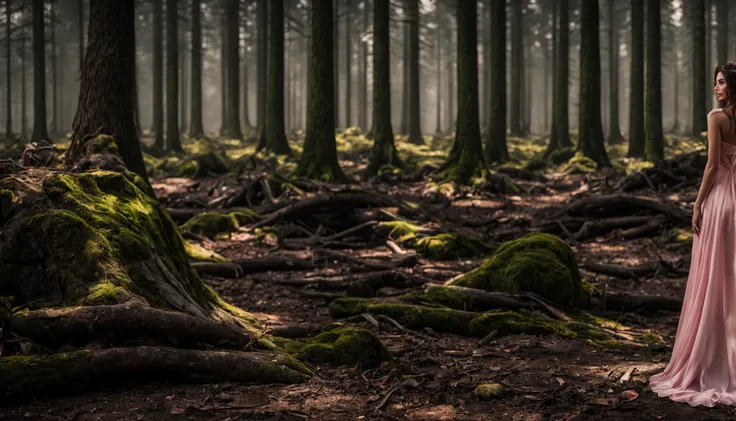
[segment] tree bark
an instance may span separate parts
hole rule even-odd
[[[629,134],[628,157],[643,157],[645,144],[644,107],[644,18],[644,3],[640,0],[631,0],[631,38],[630,43],[631,47],[630,78],[629,119]]]
[[[183,27],[178,38],[179,46],[179,73],[180,77],[179,84],[179,129],[180,133],[186,133],[188,129],[187,116],[187,104],[188,94],[187,90],[188,84],[186,71],[188,66],[187,59],[187,32],[186,27]]]
[[[227,41],[225,44],[227,51],[226,55],[227,69],[227,119],[226,123],[225,136],[234,139],[242,139],[242,132],[240,122],[239,99],[240,94],[239,81],[239,25],[239,0],[226,0],[226,29]]]
[[[360,120],[359,124],[363,132],[365,132],[369,129],[368,118],[368,45],[362,36],[360,42],[361,66],[360,87],[359,112]],[[369,30],[369,4],[368,0],[363,0],[363,18],[362,27],[364,36]]]
[[[192,11],[191,66],[191,82],[190,129],[189,136],[195,139],[199,139],[204,137],[204,132],[202,114],[202,43],[201,20],[201,0],[192,0]]]
[[[494,58],[489,64],[491,68],[490,95],[490,100],[487,105],[488,119],[488,124],[485,153],[487,162],[504,162],[510,159],[507,146],[506,135],[506,106],[507,102],[506,93],[506,23],[507,19],[506,6],[506,0],[490,0],[490,12],[491,20],[489,24],[490,32],[490,56]]]
[[[421,122],[420,111],[421,106],[420,97],[420,79],[421,75],[419,62],[420,58],[419,27],[419,0],[407,0],[408,9],[409,29],[409,101],[408,142],[417,145],[423,145],[424,143],[421,132]]]
[[[326,179],[331,181],[344,182],[349,181],[338,164],[336,147],[334,121],[334,95],[332,91],[334,87],[333,40],[333,0],[312,0],[311,12],[312,16],[310,65],[309,100],[307,126],[304,144],[304,149],[296,172],[298,176],[316,179]]]
[[[11,53],[11,8],[13,4],[11,0],[5,0],[6,18],[6,141],[9,142],[14,139],[12,128],[12,83],[11,77],[12,73],[12,69],[11,65],[13,57]]]
[[[522,123],[522,110],[521,106],[524,81],[522,77],[523,38],[522,31],[523,0],[516,0],[511,3],[511,15],[510,19],[511,33],[511,60],[510,79],[511,92],[509,116],[510,130],[510,135],[519,137],[523,136]]]
[[[619,51],[618,29],[616,23],[617,23],[614,0],[607,0],[609,24],[608,32],[609,50],[609,82],[610,96],[609,125],[608,144],[612,145],[620,143],[623,139],[620,129],[619,118],[619,88],[618,84],[619,68],[618,63]]]
[[[243,33],[245,41],[242,58],[243,67],[242,80],[243,91],[242,106],[242,114],[243,124],[246,128],[250,129],[252,126],[250,122],[250,111],[249,102],[250,94],[249,90],[250,80],[249,73],[250,57],[248,52],[248,48],[253,37],[249,37],[246,30],[249,17],[249,2],[244,3],[243,20],[243,26],[244,30]]]
[[[31,141],[36,142],[43,140],[48,142],[52,142],[47,129],[46,96],[45,46],[44,15],[44,4],[43,0],[32,0],[32,9],[33,49],[34,105],[34,124]]]
[[[228,41],[227,24],[227,6],[228,0],[221,0],[221,4],[220,4],[222,12],[220,18],[220,93],[221,111],[220,113],[221,121],[219,134],[224,138],[227,126],[228,107],[229,103],[228,98],[228,72],[227,68],[228,64],[228,49],[227,45]]]
[[[77,14],[78,20],[77,25],[78,25],[77,29],[79,56],[79,66],[78,73],[81,74],[83,67],[84,62],[85,42],[85,33],[84,4],[84,0],[77,0]]]
[[[55,0],[49,0],[49,6],[50,40],[50,50],[51,95],[51,116],[49,127],[49,131],[51,135],[57,135],[59,127],[58,120],[58,101],[57,66],[56,28],[56,9]]]
[[[435,6],[435,22],[436,26],[435,33],[435,43],[434,50],[435,48],[436,71],[436,88],[435,86],[436,94],[436,133],[441,133],[442,129],[442,59],[442,34],[439,1]]]
[[[275,0],[270,3],[269,13],[270,17],[269,50],[269,62],[266,133],[266,149],[280,155],[287,155],[291,153],[291,149],[286,139],[284,123],[284,0]]]
[[[661,62],[661,19],[660,0],[647,0],[647,44],[646,79],[647,86],[646,93],[646,129],[645,160],[656,161],[664,158],[664,143],[662,123]]]
[[[178,28],[178,0],[166,0],[166,48],[167,60],[166,71],[167,75],[166,88],[166,144],[168,150],[176,152],[183,152],[179,135],[178,102],[178,88],[179,84],[178,61],[178,37],[179,33]]]
[[[81,76],[79,106],[75,117],[71,143],[67,156],[67,162],[72,165],[85,156],[87,148],[85,142],[90,134],[99,132],[113,136],[116,141],[122,159],[128,169],[136,173],[148,183],[147,176],[134,123],[133,104],[134,64],[135,58],[134,35],[134,2],[115,0],[90,0],[89,36],[84,68]]]
[[[706,96],[707,92],[705,83],[707,78],[706,68],[709,66],[706,60],[706,17],[705,0],[690,0],[691,9],[690,16],[692,24],[692,73],[692,113],[691,134],[697,136],[702,132],[707,131],[707,123]]]
[[[455,140],[448,157],[438,171],[440,177],[462,183],[466,183],[482,169],[486,167],[481,140],[478,107],[479,102],[478,83],[477,24],[477,2],[473,1],[464,2],[460,0],[457,4],[457,99],[458,106],[456,132]]]
[[[371,156],[365,175],[370,176],[378,174],[379,169],[387,165],[395,167],[403,166],[394,142],[394,137],[391,120],[390,56],[389,11],[389,0],[374,0],[373,19],[373,108],[373,127],[371,131],[374,137],[374,142]]]
[[[163,0],[153,0],[153,12],[153,119],[154,147],[160,149],[164,149],[164,112],[163,57]]]
[[[28,130],[27,111],[27,92],[26,69],[26,45],[27,31],[24,26],[21,30],[21,37],[19,51],[21,66],[21,118],[20,122],[21,126],[20,131],[20,136],[25,137]],[[24,6],[23,12],[25,17],[27,14],[28,9]],[[80,64],[80,75],[82,67]]]
[[[269,43],[268,36],[268,4],[267,0],[258,0],[257,7],[257,30],[259,38],[258,41],[258,73],[257,78],[258,82],[257,99],[257,127],[260,133],[258,149],[260,150],[266,146],[266,133],[265,129],[266,115],[266,101],[268,89],[267,85],[268,83],[268,47]]]
[[[569,0],[558,0],[557,5],[558,20],[557,41],[555,59],[556,68],[555,73],[556,78],[554,88],[556,92],[553,94],[554,98],[553,113],[553,127],[546,155],[558,149],[572,146],[569,135],[569,112],[568,108],[569,78]]]
[[[344,121],[345,127],[352,127],[352,103],[351,99],[352,95],[351,88],[352,76],[351,78],[352,68],[352,42],[351,37],[352,27],[351,14],[353,7],[351,0],[347,0],[345,7],[345,55],[344,66],[345,77],[344,114]]]
[[[579,119],[579,135],[578,150],[582,151],[583,155],[592,159],[599,167],[611,166],[605,147],[601,119],[601,102],[599,36],[599,14],[597,1],[582,1],[581,6],[581,33],[586,35],[581,37],[580,50],[580,96]]]

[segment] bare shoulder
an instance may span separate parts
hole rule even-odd
[[[708,117],[710,119],[712,118],[718,120],[721,118],[725,117],[725,113],[722,108],[715,108],[709,112]]]

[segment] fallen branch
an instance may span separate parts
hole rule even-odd
[[[77,351],[36,357],[19,356],[0,358],[0,400],[8,403],[36,396],[40,393],[65,392],[72,388],[99,388],[101,384],[110,385],[133,380],[177,380],[214,383],[225,382],[254,382],[263,384],[278,383],[292,384],[307,381],[311,373],[302,365],[287,355],[267,352],[247,352],[187,350],[163,347],[141,346],[140,347]]]
[[[204,344],[221,348],[240,350],[253,347],[258,349],[259,343],[255,337],[242,329],[178,312],[162,310],[146,306],[136,301],[131,301],[125,304],[59,308],[32,311],[15,315],[13,322],[13,333],[45,346],[72,344],[80,345],[95,341],[103,341],[107,347],[138,342],[149,344],[157,342],[184,348],[202,348]]]
[[[597,299],[601,304],[605,302],[605,306],[601,306],[603,310],[628,311],[646,310],[653,311],[660,310],[678,312],[681,310],[683,302],[682,298],[624,293],[606,293],[605,295],[593,293],[593,298]]]
[[[314,265],[310,261],[286,258],[282,257],[276,257],[272,258],[261,258],[240,260],[229,262],[220,262],[216,263],[208,262],[199,262],[191,263],[192,268],[196,270],[201,275],[203,274],[227,278],[239,278],[250,274],[271,271],[282,271],[307,270],[314,269]]]
[[[650,262],[636,266],[628,266],[612,264],[606,264],[589,261],[585,261],[582,265],[584,269],[596,273],[615,277],[623,279],[630,279],[637,280],[641,277],[646,277],[655,273],[660,267],[659,262]]]
[[[418,256],[415,254],[406,255],[401,259],[390,262],[383,262],[372,260],[359,258],[346,253],[327,249],[315,249],[313,252],[313,258],[315,261],[326,260],[332,260],[339,261],[373,270],[392,270],[401,267],[410,267],[415,266],[418,262]]]
[[[645,209],[653,211],[659,214],[666,215],[677,221],[684,222],[688,222],[690,215],[684,210],[672,202],[667,202],[662,199],[653,199],[648,197],[623,194],[612,194],[606,195],[587,196],[573,203],[559,211],[555,217],[561,217],[564,215],[577,216],[581,215],[590,216],[597,216],[601,213],[606,214],[611,214],[623,208]]]

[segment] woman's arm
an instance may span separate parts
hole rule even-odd
[[[709,193],[720,164],[721,135],[718,110],[714,110],[709,113],[708,118],[707,139],[708,137],[708,157],[700,189],[694,205],[695,208],[700,208],[703,202]]]

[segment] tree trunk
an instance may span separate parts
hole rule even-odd
[[[553,115],[553,129],[550,137],[550,141],[546,153],[548,155],[555,150],[572,146],[569,135],[569,113],[568,109],[569,75],[569,4],[568,0],[558,0],[557,6],[558,19],[557,42],[555,58],[556,69],[555,74],[556,77],[553,96],[554,96]]]
[[[402,35],[401,72],[402,77],[401,84],[402,99],[401,108],[401,115],[398,134],[403,135],[408,133],[408,119],[409,97],[408,91],[409,87],[409,72],[408,68],[409,56],[409,27],[406,16],[407,10],[407,0],[404,0],[402,5],[404,12],[402,26],[403,37]]]
[[[369,129],[368,122],[368,44],[361,38],[360,43],[361,58],[362,62],[361,67],[361,81],[359,110],[360,120],[360,126],[363,132],[365,132]],[[363,34],[366,34],[369,30],[369,4],[368,0],[363,0]]]
[[[270,11],[269,56],[268,60],[269,64],[267,104],[266,139],[266,149],[280,155],[287,155],[291,153],[291,149],[286,139],[284,123],[284,0],[275,0],[270,2]]]
[[[511,89],[510,110],[510,128],[511,136],[515,136],[519,137],[523,136],[522,123],[522,111],[521,104],[523,92],[522,65],[523,46],[522,25],[522,14],[523,0],[516,0],[511,3],[511,15],[510,19],[511,31],[511,79],[510,83]]]
[[[257,99],[257,127],[260,132],[258,150],[266,147],[266,101],[268,89],[268,66],[267,68],[269,39],[268,34],[268,0],[258,0],[257,7],[257,29],[259,38],[258,43],[258,73],[257,78],[258,82]]]
[[[11,65],[13,57],[11,53],[11,8],[13,5],[11,0],[5,0],[6,18],[6,142],[11,142],[14,138],[12,127],[12,87],[11,80],[12,70]]]
[[[74,121],[71,144],[67,156],[67,163],[73,164],[86,155],[88,135],[99,132],[113,136],[126,167],[137,174],[148,183],[147,174],[135,128],[133,106],[134,62],[135,58],[134,35],[134,2],[114,0],[91,0],[89,12],[89,36],[84,68],[81,76],[79,104]]]
[[[178,104],[178,43],[178,0],[166,0],[166,43],[167,63],[166,67],[167,79],[166,83],[167,87],[166,91],[166,142],[168,150],[176,152],[183,152],[179,135]]]
[[[442,62],[442,34],[439,2],[435,6],[435,22],[436,26],[435,33],[435,44],[436,76],[436,128],[435,133],[442,133]]]
[[[630,43],[631,49],[630,75],[629,122],[629,134],[628,157],[643,157],[645,144],[644,107],[644,5],[641,0],[631,0],[631,39]]]
[[[707,131],[707,124],[706,95],[707,93],[705,84],[707,76],[706,68],[709,66],[706,57],[706,17],[705,0],[690,0],[691,8],[690,16],[692,20],[692,65],[692,114],[691,135],[699,136],[701,132]]]
[[[51,135],[55,135],[59,132],[58,117],[58,101],[57,66],[57,55],[56,38],[55,34],[56,30],[56,12],[55,0],[49,0],[49,4],[50,40],[50,61],[51,67],[50,71],[51,75],[51,120],[49,126],[49,131]]]
[[[333,0],[312,0],[311,12],[312,16],[311,35],[312,40],[311,45],[310,63],[309,100],[307,126],[304,144],[304,149],[296,173],[299,176],[316,179],[343,182],[349,181],[338,164],[337,157],[334,124],[334,96],[332,91],[334,74],[333,53]]]
[[[546,154],[559,147],[557,142],[556,133],[557,124],[556,115],[556,107],[558,99],[557,81],[559,68],[557,64],[558,60],[557,61],[559,46],[559,27],[558,23],[559,7],[559,0],[550,0],[552,3],[552,19],[551,23],[552,39],[552,73],[551,77],[552,95],[551,101],[552,115],[550,127],[549,126],[550,134],[548,148],[545,154]]]
[[[158,149],[164,149],[164,95],[163,72],[163,0],[153,0],[153,108],[153,119],[154,147]]]
[[[185,27],[181,29],[181,33],[178,38],[179,44],[179,51],[180,55],[179,60],[179,73],[180,77],[179,86],[179,127],[180,133],[186,133],[188,125],[187,122],[187,101],[188,95],[187,90],[188,84],[186,71],[188,66],[187,59],[187,32]]]
[[[250,81],[249,73],[250,57],[248,52],[249,42],[253,39],[248,37],[247,30],[247,24],[249,16],[248,9],[249,4],[246,2],[244,5],[243,18],[244,38],[245,40],[242,59],[243,67],[242,81],[243,89],[242,107],[243,107],[242,113],[243,123],[246,128],[251,128],[250,117],[249,97],[250,97],[249,89]]]
[[[221,137],[225,137],[227,128],[228,110],[229,101],[228,100],[228,54],[229,50],[227,45],[228,41],[227,19],[227,5],[229,0],[221,0],[221,7],[222,13],[220,17],[220,88],[221,116],[220,130],[219,132]]]
[[[352,65],[352,42],[351,37],[352,27],[351,14],[353,6],[349,0],[348,1],[345,6],[345,57],[344,64],[345,80],[344,121],[345,127],[352,127],[352,121],[351,115],[352,109],[352,103],[351,98],[352,94],[351,89],[351,83],[352,79],[351,75]]]
[[[192,19],[191,23],[192,27],[191,50],[191,80],[190,129],[189,136],[195,139],[200,139],[204,137],[203,119],[202,112],[202,43],[201,20],[201,0],[192,0]]]
[[[618,61],[619,51],[618,29],[616,23],[614,0],[607,0],[608,5],[609,23],[608,39],[609,43],[609,82],[610,96],[609,125],[608,144],[613,145],[623,142],[623,138],[621,134],[619,120],[619,87],[618,82],[619,70]]]
[[[373,125],[371,130],[374,140],[371,157],[366,170],[366,176],[376,175],[382,167],[387,166],[399,167],[403,166],[394,142],[394,137],[391,120],[390,54],[389,11],[390,0],[374,0],[373,18]]]
[[[26,69],[26,47],[27,31],[24,26],[21,30],[21,36],[19,52],[21,63],[21,118],[20,122],[21,126],[20,133],[20,137],[25,137],[28,131],[27,110],[27,92]],[[24,15],[27,15],[27,8],[24,7]],[[81,67],[80,65],[80,75],[81,73]]]
[[[458,1],[457,6],[457,101],[458,105],[457,116],[456,134],[454,143],[447,159],[438,170],[440,178],[466,183],[477,174],[479,169],[485,169],[485,162],[481,140],[478,110],[479,101],[478,86],[477,22],[477,1]]]
[[[605,147],[601,119],[600,58],[598,1],[582,1],[581,6],[581,33],[586,35],[581,37],[580,48],[580,95],[579,118],[579,137],[578,148],[585,156],[590,158],[597,163],[599,167],[611,166]]]
[[[226,110],[227,114],[227,118],[224,136],[234,139],[242,139],[242,132],[240,124],[239,99],[240,95],[239,82],[239,8],[239,0],[226,0],[226,30],[227,40],[225,44],[227,51],[225,56],[227,65],[227,105]]]
[[[491,68],[490,95],[490,100],[487,106],[488,115],[487,119],[488,123],[485,152],[488,163],[509,161],[510,157],[508,151],[506,139],[506,107],[507,103],[506,92],[506,23],[507,19],[506,6],[506,0],[490,0],[490,12],[491,20],[489,24],[490,32],[490,56],[494,58],[490,64]]]
[[[455,91],[454,86],[454,69],[455,61],[449,59],[445,59],[446,69],[445,75],[446,79],[446,90],[445,94],[447,99],[445,111],[446,116],[445,117],[446,122],[445,125],[449,130],[456,125],[455,116],[456,116],[454,106]],[[451,23],[448,22],[445,34],[447,35],[446,44],[447,42],[447,51],[452,51],[452,38],[453,30]]]
[[[729,13],[728,0],[718,0],[716,1],[717,29],[717,50],[718,64],[721,65],[727,63],[728,59],[728,45],[727,41],[728,33],[728,25]]]
[[[33,73],[34,79],[33,83],[34,103],[34,126],[31,141],[36,142],[43,140],[52,142],[47,129],[46,98],[45,46],[44,17],[44,0],[32,0],[32,7],[33,49],[33,64],[34,68]]]
[[[337,128],[341,127],[339,117],[339,103],[340,105],[339,97],[340,87],[339,83],[340,79],[339,64],[339,0],[333,0],[334,12],[334,21],[332,26],[333,30],[333,66],[335,67],[334,72],[334,89],[333,93],[334,97],[334,119],[335,127]]]
[[[662,123],[661,63],[661,19],[660,0],[647,0],[647,36],[646,43],[647,47],[646,76],[646,132],[645,159],[652,161],[664,159],[664,143]]]
[[[421,120],[420,113],[421,109],[420,94],[420,73],[419,14],[419,0],[408,0],[409,38],[409,110],[408,133],[408,142],[417,145],[423,145],[424,141],[422,137],[420,124]]]
[[[82,71],[84,62],[85,42],[85,33],[84,4],[84,0],[77,0],[77,14],[78,20],[77,25],[78,25],[77,29],[79,56],[79,75]]]

